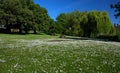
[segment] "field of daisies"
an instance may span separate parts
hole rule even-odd
[[[114,42],[91,39],[81,39],[83,38],[75,37],[78,39],[70,38],[66,38],[62,39],[57,36],[41,35],[14,35],[4,34],[0,34],[0,73],[120,73],[120,42]]]

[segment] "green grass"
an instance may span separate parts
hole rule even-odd
[[[120,71],[120,43],[114,42],[109,42],[90,40],[75,40],[67,39],[68,40],[66,41],[61,41],[63,40],[67,40],[65,39],[59,39],[58,36],[40,35],[15,35],[1,34],[0,37],[0,73],[119,73]]]
[[[0,34],[0,38],[3,39],[11,39],[9,40],[16,39],[24,39],[28,40],[41,39],[47,39],[54,38],[58,38],[58,36],[54,36],[43,34],[41,35],[29,34],[24,35],[20,34],[22,35],[17,34],[19,35],[15,34]]]

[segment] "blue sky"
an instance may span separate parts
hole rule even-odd
[[[46,8],[48,11],[48,13],[52,19],[54,19],[61,13],[66,13],[71,12],[75,10],[78,10],[82,12],[85,11],[90,11],[94,10],[103,11],[107,11],[109,14],[110,20],[111,18],[112,23],[120,23],[120,20],[119,19],[115,19],[114,14],[115,14],[114,10],[110,8],[110,4],[114,4],[118,2],[120,0],[34,0],[35,3],[40,5],[42,7]]]

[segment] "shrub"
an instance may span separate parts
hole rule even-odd
[[[96,38],[101,39],[102,39],[106,41],[117,41],[118,37],[115,35],[116,36],[106,35],[100,35],[100,36]]]
[[[117,41],[119,41],[120,43],[120,31],[117,31],[116,35]]]

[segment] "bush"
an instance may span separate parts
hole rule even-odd
[[[120,42],[120,31],[118,31],[117,30],[116,35],[101,35],[96,38],[101,39],[107,41],[115,41]]]
[[[100,36],[96,38],[101,39],[102,39],[106,41],[117,41],[118,37],[115,35],[116,36],[106,35],[100,35]]]
[[[116,35],[117,41],[119,41],[120,43],[120,31],[117,31]]]

